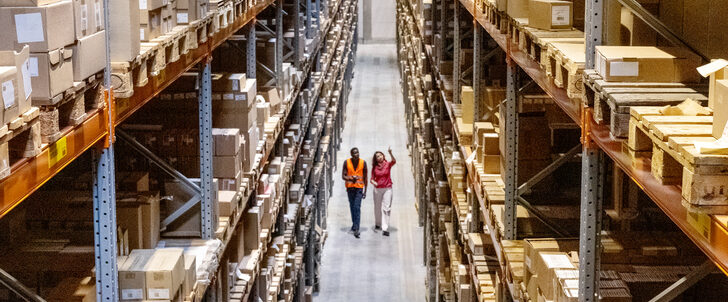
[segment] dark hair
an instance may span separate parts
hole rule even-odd
[[[373,156],[372,162],[372,166],[376,167],[379,163],[377,161],[377,154],[383,154],[381,155],[385,156],[383,152],[379,151],[376,151]],[[385,159],[386,161],[386,156]]]
[[[355,150],[359,150],[358,149],[357,147],[354,147],[350,149],[350,153],[351,153]]]

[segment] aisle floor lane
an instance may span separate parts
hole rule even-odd
[[[422,230],[419,226],[414,197],[414,185],[409,156],[406,146],[406,129],[404,109],[399,88],[399,76],[396,61],[396,46],[392,44],[359,44],[354,76],[341,148],[337,155],[338,162],[336,166],[334,192],[329,202],[328,237],[324,248],[321,271],[321,291],[314,301],[374,301],[378,302],[397,301],[425,301],[425,268],[422,264]],[[362,201],[361,238],[357,239],[347,231],[351,226],[351,220],[346,192],[340,176],[342,161],[349,157],[349,150],[353,147],[358,147],[362,158],[366,160],[371,172],[371,159],[375,151],[385,152],[390,145],[398,162],[391,170],[394,186],[390,233],[390,237],[384,237],[381,232],[374,232],[373,187],[369,186],[366,199]]]

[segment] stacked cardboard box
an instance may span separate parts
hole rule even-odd
[[[239,129],[245,143],[242,152],[242,166],[243,172],[247,172],[251,170],[255,161],[255,154],[259,139],[259,135],[257,127],[257,109],[254,105],[256,102],[256,79],[246,79],[243,74],[231,75],[222,76],[212,82],[219,82],[213,86],[213,127],[220,128],[232,128]]]
[[[195,280],[196,263],[194,257],[188,260],[189,255],[184,255],[182,249],[176,248],[161,248],[157,249],[141,249],[133,250],[128,257],[118,264],[119,268],[119,284],[121,300],[180,300],[188,295]]]
[[[218,182],[221,190],[238,191],[242,183],[242,178],[243,168],[242,163],[247,153],[242,151],[245,142],[240,133],[240,129],[236,128],[213,128],[212,132],[214,145],[213,168],[213,177],[218,178]]]
[[[0,126],[10,122],[31,108],[31,93],[33,89],[31,81],[32,77],[31,70],[31,63],[29,55],[30,51],[28,46],[23,46],[18,52],[11,50],[0,51],[0,82],[3,92],[0,96],[3,106],[0,106]]]
[[[26,67],[30,72],[32,91],[30,96],[34,99],[47,100],[73,86],[74,73],[72,61],[73,45],[76,38],[83,38],[96,32],[97,28],[88,27],[89,22],[84,23],[87,27],[85,32],[80,28],[75,32],[74,19],[74,3],[70,1],[45,1],[39,2],[14,0],[0,2],[0,21],[4,29],[0,38],[0,50],[13,50],[20,51],[28,44],[30,52],[29,57],[30,64]],[[20,92],[19,88],[16,83],[16,89]]]

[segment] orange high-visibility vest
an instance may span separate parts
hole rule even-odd
[[[356,169],[354,169],[351,157],[346,161],[347,165],[347,176],[356,176],[359,178],[355,181],[346,181],[346,188],[364,188],[363,169],[364,171],[364,160],[360,159]]]

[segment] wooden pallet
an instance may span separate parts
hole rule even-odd
[[[587,105],[594,108],[593,113],[595,121],[601,124],[609,123],[611,136],[616,139],[623,139],[628,137],[629,131],[630,108],[636,106],[655,106],[676,105],[689,98],[699,102],[703,105],[707,105],[708,86],[699,84],[663,83],[606,82],[599,74],[592,70],[584,70],[584,83],[585,87],[584,100]]]
[[[39,154],[41,150],[41,144],[39,116],[40,110],[36,107],[31,107],[31,109],[12,121],[0,127],[0,180],[10,175],[11,166],[18,161],[25,158],[33,157]]]
[[[563,41],[568,42],[580,39],[583,41],[584,37],[584,33],[576,29],[562,30],[545,30],[529,27],[527,18],[513,18],[510,23],[510,35],[512,40],[518,43],[519,50],[527,54],[537,62],[541,62],[541,55],[543,50],[548,48],[548,43]]]
[[[629,125],[629,138],[623,145],[624,149],[634,158],[651,157],[651,165],[650,170],[657,180],[664,184],[681,185],[682,196],[686,205],[690,206],[692,210],[711,213],[728,214],[728,156],[722,155],[708,155],[698,153],[694,146],[694,142],[712,142],[716,140],[712,137],[713,116],[664,116],[659,111],[660,107],[632,107]]]
[[[578,105],[582,103],[584,92],[583,74],[585,65],[585,45],[579,42],[583,38],[567,38],[566,40],[556,39],[549,39],[549,41],[561,41],[559,42],[550,42],[546,43],[546,60],[543,56],[544,52],[542,47],[541,63],[548,62],[546,66],[547,73],[557,87],[565,89],[568,97],[575,101]]]
[[[62,137],[69,129],[82,123],[91,116],[90,112],[104,107],[104,99],[103,72],[100,72],[80,82],[74,82],[73,89],[64,92],[63,97],[57,102],[50,105],[40,105],[40,133],[43,143],[53,143]]]

